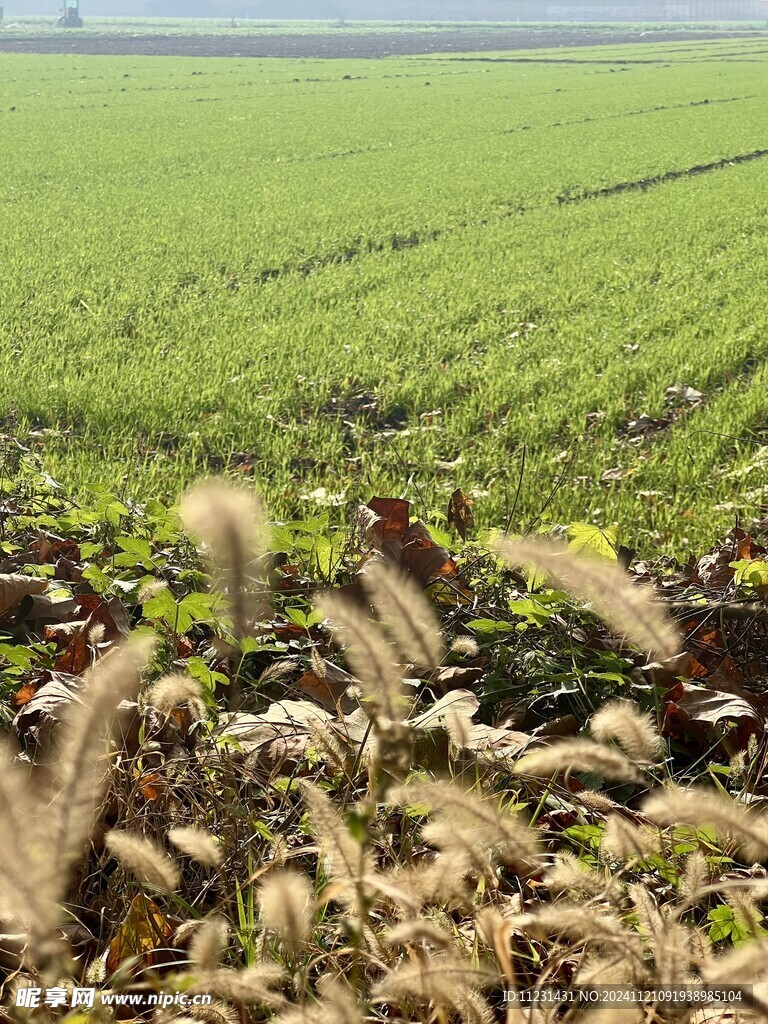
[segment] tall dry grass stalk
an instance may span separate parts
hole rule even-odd
[[[643,650],[654,660],[662,661],[673,657],[679,653],[680,639],[673,625],[663,610],[640,588],[632,584],[624,572],[618,565],[605,561],[576,556],[563,543],[534,539],[516,540],[503,540],[499,545],[499,552],[510,565],[519,566],[529,564],[544,572],[577,598],[591,604],[597,613],[616,634],[624,636]]]
[[[348,666],[359,681],[364,699],[364,709],[370,721],[374,744],[368,767],[370,796],[369,815],[374,813],[376,802],[384,798],[391,776],[402,776],[409,768],[412,752],[412,733],[405,721],[409,703],[403,692],[402,676],[395,662],[394,651],[385,641],[381,628],[370,621],[366,612],[348,598],[335,593],[326,593],[317,602],[317,607],[332,624],[334,640],[344,647]],[[402,580],[389,570],[378,569],[365,585],[381,612],[384,623],[397,638],[401,653],[425,659],[431,669],[443,651],[433,616],[422,595],[407,587],[398,592]],[[416,637],[419,632],[423,634],[417,642]]]
[[[396,641],[403,655],[421,669],[431,670],[437,668],[445,654],[434,609],[422,591],[412,579],[382,563],[376,563],[361,575],[363,586],[385,627]]]
[[[305,875],[290,869],[274,871],[262,881],[259,899],[264,927],[278,935],[290,951],[295,961],[309,939],[312,931],[314,912],[314,894],[309,881]]]
[[[87,675],[81,702],[72,703],[60,728],[56,763],[34,773],[13,763],[8,753],[0,775],[0,820],[13,841],[0,843],[0,905],[4,916],[19,922],[28,935],[27,953],[33,963],[55,974],[66,956],[56,929],[62,917],[60,907],[74,866],[82,859],[108,774],[107,745],[116,709],[121,701],[135,695],[139,687],[140,672],[148,660],[151,645],[146,642],[132,643],[106,658]]]
[[[686,824],[698,827],[710,824],[723,837],[731,840],[736,848],[740,848],[750,861],[768,860],[768,822],[763,815],[752,813],[732,799],[721,796],[703,788],[694,788],[689,789],[673,788],[651,794],[643,805],[643,812],[650,819],[662,825]]]
[[[367,886],[375,876],[375,863],[371,853],[351,835],[340,814],[327,795],[316,786],[306,783],[302,787],[302,795],[309,812],[311,823],[318,837],[327,872],[331,881],[331,890],[334,898],[344,903],[353,914],[364,915],[367,911],[370,901]]]
[[[538,833],[518,819],[516,815],[501,807],[498,798],[463,791],[457,784],[450,782],[415,782],[396,788],[389,798],[402,805],[423,805],[431,809],[430,822],[423,831],[424,837],[444,851],[467,859],[467,863],[479,867],[492,877],[494,866],[500,864],[515,865],[522,874],[541,862],[542,853]]]
[[[526,754],[515,763],[514,769],[517,774],[547,778],[561,771],[567,774],[574,771],[591,772],[613,781],[638,782],[642,779],[637,769],[622,752],[583,737],[558,742]]]
[[[267,536],[260,502],[253,491],[247,491],[219,481],[213,480],[198,485],[186,493],[180,505],[180,514],[185,527],[219,572],[213,584],[226,595],[231,607],[235,639],[241,641],[247,635],[249,622],[265,610],[264,594],[254,587],[248,573],[249,568],[259,553],[265,550]],[[230,684],[229,704],[232,711],[239,701],[240,691],[238,673],[234,672]]]
[[[198,972],[193,983],[188,990],[193,993],[204,993],[216,995],[223,999],[250,1006],[268,1007],[277,1011],[286,1005],[287,1000],[281,989],[287,981],[285,971],[279,964],[265,962],[258,965],[240,970],[223,968],[207,971]]]
[[[317,607],[332,624],[334,640],[345,648],[345,656],[350,669],[359,681],[366,701],[366,712],[380,722],[382,718],[387,723],[403,720],[407,709],[407,702],[402,691],[402,680],[396,668],[392,652],[385,642],[380,630],[369,619],[363,610],[346,597],[333,593],[326,593],[317,602]]]
[[[465,1024],[492,1024],[494,1017],[491,1007],[481,994],[481,990],[498,983],[498,974],[455,956],[443,954],[436,954],[428,959],[422,959],[415,963],[402,963],[389,972],[373,989],[371,994],[373,1003],[399,1002],[414,999],[421,1003],[431,1004],[438,1008],[438,1019],[445,1018],[446,1011],[455,1011]]]
[[[362,1024],[363,1020],[362,1006],[350,993],[340,979],[324,978],[318,985],[319,998],[312,1004],[287,1009],[274,1019],[274,1024]]]

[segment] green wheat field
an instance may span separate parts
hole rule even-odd
[[[263,481],[268,508],[277,516],[368,500],[372,494],[400,494],[439,510],[457,486],[474,498],[476,520],[485,526],[579,520],[618,525],[621,537],[643,549],[693,546],[757,515],[768,502],[768,322],[768,44],[763,40],[723,40],[359,61],[0,55],[0,410],[44,457],[48,472],[75,493],[97,484],[130,496],[173,497],[194,476],[224,470]]]

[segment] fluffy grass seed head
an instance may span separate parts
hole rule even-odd
[[[450,647],[451,652],[465,658],[472,659],[477,657],[480,652],[479,644],[475,638],[468,636],[457,636],[452,641]]]
[[[568,893],[572,896],[582,896],[597,897],[606,894],[608,887],[605,879],[596,871],[582,862],[570,851],[563,851],[557,854],[554,864],[544,873],[544,881],[550,891],[559,894]]]
[[[277,964],[265,962],[258,965],[240,970],[221,969],[204,973],[187,991],[194,993],[210,993],[229,1000],[249,1004],[257,1003],[277,1009],[285,1005],[286,999],[279,991],[279,987],[285,983],[286,977],[284,970]]]
[[[370,570],[360,575],[363,585],[385,627],[395,640],[403,654],[418,667],[424,669],[435,669],[440,663],[445,653],[440,634],[438,622],[433,608],[418,585],[410,578],[382,563],[372,563]]]
[[[199,681],[181,672],[170,672],[157,680],[147,689],[146,698],[148,704],[162,712],[169,712],[187,704],[197,717],[205,717],[205,707],[202,697],[202,688]]]
[[[607,703],[594,714],[590,722],[590,732],[600,742],[615,740],[628,757],[634,762],[647,765],[655,763],[659,758],[662,747],[661,740],[655,725],[649,715],[642,714],[631,702],[616,700]]]
[[[301,785],[302,796],[308,809],[312,826],[319,839],[321,849],[325,857],[328,872],[334,882],[338,898],[349,905],[354,906],[366,879],[374,874],[374,864],[371,856],[351,834],[330,798],[319,788],[307,782]]]
[[[407,704],[402,693],[402,680],[393,663],[392,653],[385,642],[381,633],[361,610],[349,600],[335,593],[327,593],[318,600],[317,605],[322,614],[333,622],[334,641],[346,647],[346,658],[351,670],[359,681],[364,694],[368,700],[372,716],[394,722],[402,720]]]
[[[110,854],[126,869],[143,882],[162,891],[173,891],[179,883],[179,872],[175,863],[163,850],[145,837],[133,832],[112,830],[105,837],[105,845]]]
[[[499,552],[512,567],[530,563],[556,580],[575,597],[591,604],[596,612],[617,635],[624,635],[655,660],[662,661],[673,657],[679,653],[680,643],[679,637],[667,615],[641,588],[633,584],[618,565],[610,562],[582,557],[573,554],[564,543],[535,539],[515,541],[504,540],[499,543]]]
[[[702,787],[692,787],[687,789],[673,788],[655,791],[648,797],[643,806],[643,814],[662,825],[684,824],[700,827],[708,824],[713,826],[720,836],[732,838],[750,860],[760,861],[768,859],[768,824],[762,818],[751,813],[744,807],[731,798],[726,798]]]
[[[600,846],[603,856],[607,859],[624,863],[645,861],[660,851],[660,838],[657,830],[627,820],[619,814],[611,814],[607,819]]]
[[[312,931],[314,914],[314,899],[312,887],[307,877],[303,874],[290,869],[283,869],[269,873],[262,883],[259,895],[259,899],[264,927],[276,933],[296,956],[309,939]]]
[[[592,772],[612,781],[639,782],[641,777],[638,771],[625,755],[618,750],[585,738],[577,738],[558,742],[526,754],[516,762],[514,769],[517,774],[539,777],[549,777],[558,772]]]
[[[178,827],[168,830],[168,840],[183,853],[199,863],[212,868],[220,867],[223,861],[223,851],[221,846],[208,831],[197,827]]]
[[[194,970],[208,973],[218,969],[227,945],[229,930],[228,922],[222,917],[217,916],[206,920],[196,926],[189,944],[189,957]]]
[[[421,804],[431,808],[430,821],[422,831],[423,836],[445,854],[452,854],[468,864],[516,863],[520,870],[539,864],[542,855],[537,832],[519,820],[517,816],[501,806],[497,799],[462,790],[458,785],[446,782],[418,782],[414,781],[400,787],[390,795],[392,800],[403,805]]]
[[[261,505],[255,493],[221,481],[212,480],[196,485],[185,494],[180,505],[180,514],[185,528],[204,548],[218,568],[227,571],[238,571],[254,558],[258,550],[263,550],[266,536]]]

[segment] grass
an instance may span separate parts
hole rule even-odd
[[[670,562],[635,570],[664,582],[664,591],[633,582],[597,531],[573,530],[569,550],[539,539],[503,549],[503,561],[473,545],[438,570],[455,588],[424,587],[408,551],[408,509],[368,516],[365,537],[351,538],[333,573],[322,579],[305,541],[316,529],[308,520],[265,532],[251,495],[210,484],[185,497],[178,515],[155,501],[128,505],[107,494],[88,506],[52,492],[35,459],[2,437],[3,556],[17,576],[2,575],[0,708],[21,707],[13,728],[31,766],[4,748],[0,787],[1,818],[17,839],[0,849],[0,897],[12,925],[2,952],[3,1001],[20,1022],[107,1019],[116,1000],[146,1016],[165,994],[163,1019],[282,1024],[391,1021],[395,1024],[515,1024],[535,1018],[508,1003],[515,994],[557,989],[560,1001],[584,1003],[606,985],[607,1019],[694,1024],[707,987],[751,1021],[766,1021],[764,913],[768,828],[754,804],[764,788],[765,741],[735,727],[721,691],[709,691],[721,709],[684,724],[667,688],[672,674],[696,665],[698,690],[718,681],[700,675],[706,646],[735,679],[765,642],[757,621],[741,616],[728,636],[681,640],[670,618],[674,593],[694,596],[704,624],[724,603],[709,604],[690,572],[672,574]],[[48,601],[66,585],[74,611],[47,625],[8,598],[8,585],[49,581]],[[755,614],[753,588],[730,575],[731,608]],[[560,591],[520,571],[520,558],[558,577]],[[764,551],[748,541],[744,553],[757,580],[765,577]],[[669,1006],[667,991],[689,986],[689,1004]],[[300,627],[289,612],[315,605],[316,618]],[[77,1005],[75,988],[93,990],[95,1009]],[[515,703],[497,685],[517,678],[522,689]],[[479,628],[478,612],[499,628],[504,638]],[[62,924],[78,926],[70,948]],[[243,685],[232,708],[235,669]],[[121,699],[121,729],[111,726]],[[555,718],[559,700],[572,712]],[[207,556],[202,563],[187,530]]]
[[[761,39],[525,51],[517,61],[437,57],[353,62],[2,55],[0,251],[4,274],[0,335],[0,409],[17,412],[53,474],[77,491],[96,481],[130,494],[176,495],[182,483],[202,472],[230,467],[259,477],[274,515],[302,514],[317,502],[345,502],[402,489],[434,510],[458,484],[473,495],[479,524],[524,523],[537,515],[554,488],[545,518],[617,523],[624,539],[644,550],[700,544],[762,508],[766,428],[764,300],[767,159],[727,162],[768,147],[764,45]],[[666,392],[673,386],[694,388],[702,399]]]

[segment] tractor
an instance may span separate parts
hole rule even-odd
[[[64,0],[65,5],[61,10],[60,16],[57,23],[59,27],[70,28],[79,28],[83,27],[83,21],[79,14],[79,0]]]

